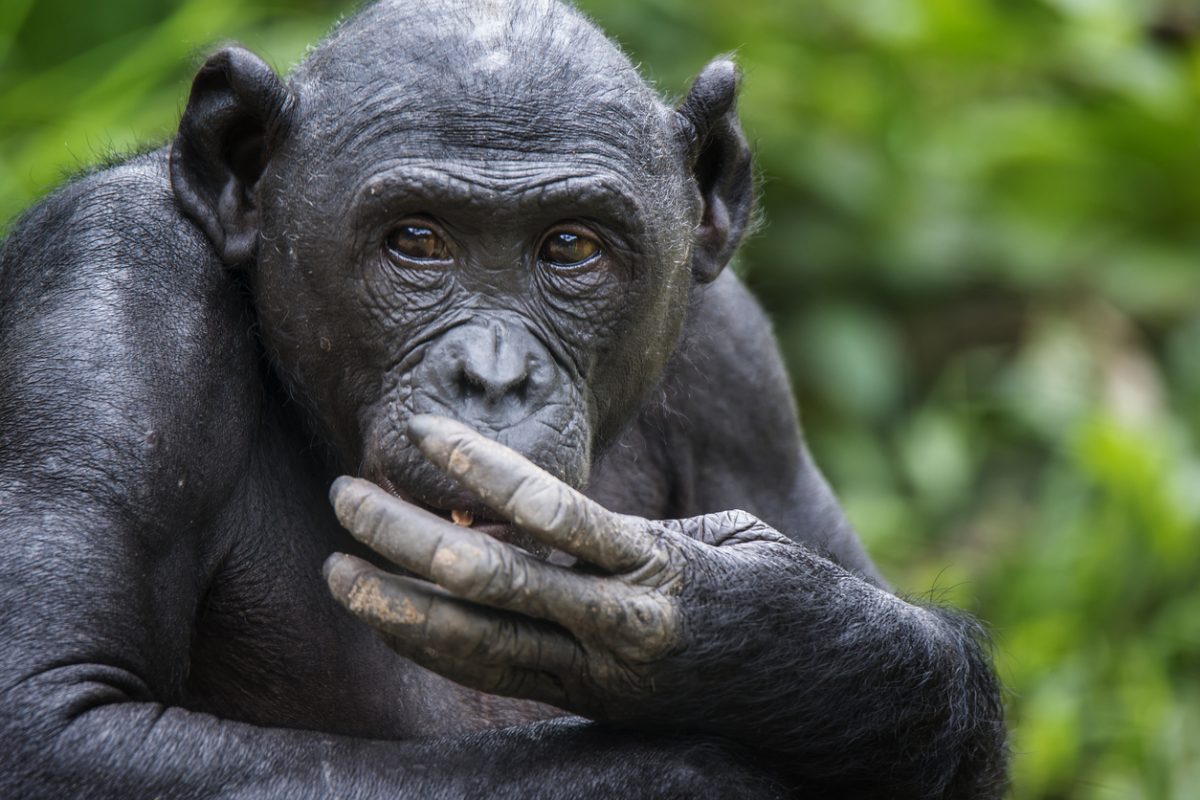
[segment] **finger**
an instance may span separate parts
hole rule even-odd
[[[489,663],[455,656],[418,643],[418,639],[382,630],[381,637],[394,651],[423,667],[470,688],[489,693],[536,700],[562,708],[567,707],[568,701],[562,683],[547,672],[511,665]],[[360,574],[352,557],[335,554],[326,561],[326,576],[335,597],[352,612],[371,622],[370,612],[358,612],[352,607],[356,577]],[[352,559],[348,564],[344,559]]]
[[[614,572],[629,571],[653,558],[652,539],[624,524],[624,518],[607,510],[508,448],[453,420],[429,415],[417,415],[410,420],[408,430],[411,439],[433,463],[475,494],[489,506],[544,543]]]
[[[639,616],[658,622],[647,596],[614,579],[586,575],[536,559],[523,551],[480,532],[451,523],[431,513],[396,498],[365,480],[340,477],[330,491],[339,521],[359,540],[405,569],[427,579],[468,600],[559,623],[583,637],[600,635],[624,620],[631,605]]]
[[[518,667],[481,664],[446,656],[430,651],[406,651],[401,640],[393,640],[389,637],[385,637],[394,651],[421,666],[459,684],[488,694],[532,700],[566,710],[576,710],[561,684],[548,673]]]
[[[391,645],[407,654],[428,650],[452,659],[501,666],[517,666],[561,675],[573,672],[582,655],[578,644],[560,629],[506,612],[475,605],[455,597],[425,582],[389,574],[354,556],[336,554],[327,559],[326,579],[335,598],[356,616],[392,638]]]
[[[718,547],[742,544],[766,542],[775,543],[792,543],[788,538],[747,512],[739,510],[728,510],[682,519],[661,521],[657,524],[668,530],[710,546]]]

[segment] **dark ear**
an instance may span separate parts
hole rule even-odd
[[[692,266],[696,279],[704,283],[715,279],[729,261],[749,226],[754,202],[753,169],[750,151],[738,121],[735,107],[740,75],[735,64],[727,58],[718,58],[708,64],[695,80],[677,110],[681,130],[687,141],[690,164],[704,204],[702,220],[694,235]]]
[[[173,191],[183,211],[201,227],[226,265],[237,265],[251,260],[255,254],[258,236],[259,214],[253,190],[278,143],[287,132],[294,106],[290,92],[271,68],[255,55],[239,47],[228,47],[208,58],[197,74],[170,153],[170,172]]]

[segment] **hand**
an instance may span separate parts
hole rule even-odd
[[[522,549],[398,499],[368,481],[343,477],[334,482],[330,495],[340,522],[358,539],[419,578],[393,575],[352,556],[334,554],[326,564],[326,578],[337,601],[382,633],[396,652],[449,678],[482,691],[539,700],[595,719],[661,720],[684,704],[705,704],[704,689],[728,693],[730,675],[750,656],[756,637],[777,638],[778,632],[762,615],[775,609],[741,608],[747,597],[772,597],[762,582],[786,574],[804,549],[746,513],[733,511],[676,521],[654,521],[610,512],[507,448],[450,419],[420,415],[411,421],[409,435],[430,461],[506,519],[543,544],[574,556],[589,567],[569,568],[538,559]],[[727,663],[693,670],[695,650],[717,655]]]

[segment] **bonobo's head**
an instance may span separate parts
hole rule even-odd
[[[411,415],[429,412],[455,417],[503,442],[573,485],[585,483],[593,454],[631,417],[675,348],[693,285],[712,280],[727,262],[746,228],[753,195],[750,158],[734,112],[737,75],[732,63],[719,59],[705,68],[677,108],[664,104],[617,48],[576,11],[549,0],[394,1],[374,5],[341,25],[285,82],[256,56],[234,47],[210,57],[198,74],[171,153],[171,179],[181,207],[204,230],[229,268],[244,270],[256,307],[261,335],[280,376],[307,406],[342,463],[338,465],[442,509],[465,503],[409,444],[403,432]]]

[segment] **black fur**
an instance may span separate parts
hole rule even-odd
[[[375,4],[339,26],[285,83],[244,49],[222,50],[202,68],[173,144],[78,178],[25,214],[0,249],[0,797],[240,797],[801,797],[994,798],[1005,786],[1005,736],[998,692],[978,625],[961,615],[912,605],[888,593],[805,449],[772,332],[755,302],[725,266],[752,220],[752,166],[735,113],[736,70],[724,59],[706,69],[677,110],[662,104],[621,53],[577,12],[548,1]],[[649,717],[619,703],[599,722],[553,718],[555,709],[468,690],[399,657],[331,599],[320,568],[335,549],[375,558],[342,530],[324,498],[337,473],[358,472],[437,509],[472,504],[404,440],[410,416],[427,410],[462,417],[618,512],[669,520],[740,507],[788,536],[708,577],[721,595],[684,588],[685,619],[722,635],[688,642],[664,679],[688,700]],[[583,224],[605,244],[600,268],[555,271],[538,259],[540,236],[562,220]],[[454,242],[452,267],[389,261],[385,245],[397,224],[417,213]]]

